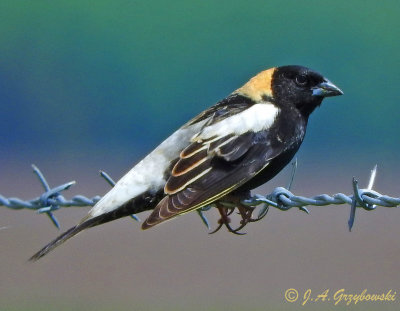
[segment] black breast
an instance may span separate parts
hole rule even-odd
[[[270,129],[257,133],[257,143],[267,144],[271,152],[268,152],[266,156],[269,163],[266,167],[253,178],[236,190],[242,192],[251,190],[260,186],[267,182],[274,177],[291,161],[298,150],[304,138],[306,129],[307,121],[296,109],[291,109],[288,107],[284,107],[278,116],[274,125]],[[268,154],[272,154],[272,157],[268,158]]]

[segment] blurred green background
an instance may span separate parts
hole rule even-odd
[[[299,165],[295,191],[306,196],[321,192],[351,192],[350,180],[353,175],[367,180],[369,170],[375,163],[379,163],[377,190],[393,195],[400,193],[397,184],[399,143],[400,1],[40,1],[2,1],[0,5],[0,164],[1,170],[0,191],[2,195],[29,198],[39,195],[40,188],[29,172],[29,164],[36,163],[55,185],[75,178],[80,185],[69,193],[102,194],[109,188],[96,175],[98,169],[105,169],[116,179],[174,130],[190,118],[224,97],[260,71],[277,65],[298,64],[314,68],[344,90],[345,96],[329,99],[311,117],[306,139],[298,155]],[[36,216],[31,212],[1,210],[0,225],[8,228],[0,231],[0,296],[1,310],[69,309],[82,310],[135,309],[214,310],[229,307],[233,310],[295,309],[300,306],[285,303],[282,292],[289,287],[312,288],[316,290],[347,287],[351,292],[366,288],[385,290],[398,284],[399,274],[395,264],[400,252],[394,236],[399,233],[396,210],[382,210],[358,220],[359,230],[350,234],[346,231],[347,208],[314,209],[312,215],[307,217],[295,211],[284,213],[275,212],[265,223],[249,228],[248,236],[239,238],[224,232],[209,238],[195,215],[188,215],[148,233],[126,220],[94,229],[92,234],[84,234],[37,265],[26,265],[23,260],[57,234],[44,216]],[[82,208],[57,212],[64,229],[78,221],[86,213]],[[288,171],[265,188],[265,193],[279,185],[286,184]],[[398,310],[398,303],[378,305],[380,309]],[[369,303],[348,308],[372,308]],[[372,265],[366,253],[381,265]],[[312,306],[319,309],[333,306],[321,304]],[[310,244],[310,236],[317,240]]]

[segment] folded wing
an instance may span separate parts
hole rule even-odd
[[[252,131],[248,120],[243,120],[244,126],[250,127],[241,130],[229,131],[229,118],[220,121],[220,123],[227,122],[227,124],[218,124],[211,132],[212,120],[205,126],[202,131],[192,139],[192,143],[180,153],[179,159],[171,170],[171,174],[164,188],[165,196],[159,203],[148,218],[143,224],[142,228],[146,229],[176,216],[199,208],[215,201],[239,187],[267,166],[270,160],[282,152],[283,148],[275,144],[272,149],[268,136],[268,122],[265,128],[259,126],[258,131]],[[272,116],[263,116],[268,121]],[[260,122],[260,115],[255,122]],[[235,127],[237,121],[243,121],[238,118],[235,122]]]

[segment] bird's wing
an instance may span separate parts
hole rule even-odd
[[[252,178],[259,172],[268,165],[269,161],[281,153],[285,147],[284,143],[277,143],[275,139],[272,147],[269,131],[279,113],[279,109],[271,103],[263,103],[250,106],[240,112],[229,116],[217,111],[198,134],[193,137],[191,144],[180,153],[179,159],[172,169],[171,174],[164,188],[165,196],[159,203],[143,224],[142,228],[146,229],[178,215],[200,208],[217,200],[240,186]]]

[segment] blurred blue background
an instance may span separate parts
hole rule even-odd
[[[84,194],[101,194],[107,190],[107,185],[96,177],[96,169],[105,169],[116,179],[167,136],[189,119],[226,96],[260,71],[274,66],[296,64],[314,68],[344,90],[345,96],[327,99],[311,118],[306,139],[298,155],[300,167],[296,183],[303,195],[337,191],[350,192],[350,180],[353,175],[367,178],[369,169],[377,162],[380,166],[379,176],[383,192],[398,191],[395,181],[398,175],[399,129],[400,15],[400,1],[175,1],[3,1],[0,6],[0,163],[3,173],[0,183],[0,193],[7,196],[34,197],[41,192],[28,171],[30,163],[38,163],[56,184],[77,178],[81,185],[76,192]],[[40,236],[25,241],[22,228],[0,232],[2,246],[14,239],[2,261],[21,262],[56,233],[44,217],[40,224],[32,222],[33,214],[2,210],[4,225],[19,223],[21,214],[25,216],[26,232],[41,232]],[[15,277],[3,269],[13,287],[1,291],[16,309],[19,305],[14,294],[22,284],[23,276]],[[277,308],[287,308],[280,295],[284,286],[295,286],[289,276],[273,297],[272,301]],[[70,301],[75,296],[73,288],[83,274],[77,272],[76,278],[70,277],[70,292],[59,295]],[[47,267],[38,265],[44,281],[38,287],[48,290],[60,284],[46,282]],[[332,234],[345,230],[347,210],[330,230]],[[255,289],[266,284],[255,281],[253,290],[256,308],[264,296]],[[71,255],[71,247],[52,257],[55,271],[63,270],[53,261],[64,253],[66,261]],[[202,291],[198,289],[188,301],[203,301]],[[171,307],[182,306],[164,298],[153,303],[158,306],[165,302]],[[160,235],[149,233],[147,243],[153,243]],[[282,262],[276,257],[276,271],[285,270]],[[195,234],[200,241],[207,240],[200,228]],[[39,304],[57,295],[40,295]],[[385,275],[390,282],[397,279],[389,269]],[[298,213],[293,213],[293,223],[305,224],[298,220]],[[129,301],[130,293],[121,294],[123,302]],[[171,223],[159,230],[175,230]],[[378,257],[388,249],[380,249],[377,260],[391,260]],[[91,283],[94,272],[84,283],[90,287]],[[338,246],[349,238],[346,231]],[[111,265],[105,257],[102,269]],[[286,175],[276,185],[286,184]],[[234,280],[225,275],[228,283],[233,284]],[[317,266],[316,270],[325,271],[325,266]],[[74,224],[84,212],[68,224]],[[305,275],[296,279],[300,285]],[[38,301],[33,296],[24,301]],[[339,270],[333,269],[330,276],[337,274]],[[369,281],[361,278],[357,285]],[[131,242],[134,235],[131,231],[128,235]],[[180,284],[176,287],[183,290],[186,285]],[[216,298],[216,306],[224,304]],[[68,217],[70,210],[60,214]],[[234,290],[229,297],[237,297]],[[210,280],[204,276],[203,284]],[[219,259],[225,260],[223,252]]]
[[[282,1],[98,1],[2,1],[0,5],[0,96],[2,121],[0,127],[3,157],[43,156],[68,157],[78,154],[91,158],[96,154],[112,151],[129,155],[133,160],[143,155],[188,119],[227,95],[259,71],[274,66],[288,64],[301,64],[312,68],[327,76],[345,91],[344,97],[327,100],[319,111],[313,115],[307,139],[306,155],[320,160],[323,155],[336,158],[355,153],[363,158],[372,152],[382,153],[387,157],[399,150],[396,127],[399,113],[398,75],[400,64],[400,41],[398,37],[400,3],[393,1],[374,2],[356,1],[313,1],[289,3]],[[379,154],[373,161],[381,161]]]

